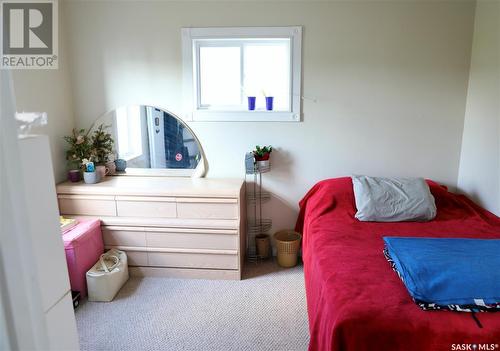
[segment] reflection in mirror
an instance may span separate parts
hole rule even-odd
[[[173,170],[167,174],[190,176],[201,176],[204,171],[204,162],[201,146],[191,130],[179,119],[170,113],[155,107],[139,105],[132,105],[118,108],[102,117],[94,123],[95,127],[101,124],[105,125],[115,141],[116,156],[127,161],[127,174],[139,174],[136,169],[146,170],[145,175],[155,175],[146,169],[164,169]]]

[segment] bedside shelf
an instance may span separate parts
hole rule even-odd
[[[254,194],[255,193],[248,193],[247,195],[247,199],[248,203],[252,205],[259,201],[262,201],[262,203],[269,201],[271,199],[271,195],[269,192],[265,192],[261,191]]]
[[[258,255],[257,256],[256,243],[256,236],[263,234],[266,236],[272,227],[272,219],[263,218],[263,204],[267,202],[271,199],[271,193],[266,191],[262,191],[262,174],[270,171],[272,167],[270,163],[263,167],[259,167],[254,158],[253,153],[247,153],[245,156],[245,180],[246,182],[248,176],[252,181],[245,183],[247,189],[246,194],[247,202],[249,205],[248,213],[252,215],[252,218],[248,220],[247,229],[247,259],[252,262],[260,261],[264,258]]]
[[[271,164],[265,167],[258,167],[256,164],[252,167],[254,168],[247,168],[246,170],[246,174],[250,175],[255,174],[260,174],[270,172],[271,168]]]
[[[271,229],[272,225],[272,220],[270,219],[261,219],[260,221],[254,222],[250,222],[250,220],[247,228],[248,228],[248,234],[256,235],[263,234],[264,234]]]

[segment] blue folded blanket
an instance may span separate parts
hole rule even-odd
[[[491,311],[500,310],[500,239],[473,239],[390,237],[384,237],[385,246],[384,254],[405,284],[408,291],[416,303],[423,309],[444,309],[468,312]]]

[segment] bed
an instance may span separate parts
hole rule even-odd
[[[322,181],[315,185],[300,202],[300,211],[296,230],[303,233],[303,257],[310,335],[309,350],[403,350],[407,351],[452,350],[497,350],[500,343],[500,313],[482,313],[476,314],[483,327],[479,327],[469,313],[445,311],[422,311],[412,300],[403,283],[393,271],[383,254],[383,236],[441,237],[500,238],[500,219],[477,205],[464,196],[450,193],[446,188],[428,180],[432,194],[435,198],[438,211],[435,219],[425,223],[409,222],[387,223],[361,222],[354,218],[356,211],[351,178],[345,177]]]

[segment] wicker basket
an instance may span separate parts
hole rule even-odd
[[[277,250],[277,256],[279,265],[283,267],[294,267],[297,263],[297,257],[300,245],[300,241],[302,237],[301,234],[291,230],[282,230],[274,233],[274,238],[276,242]]]

